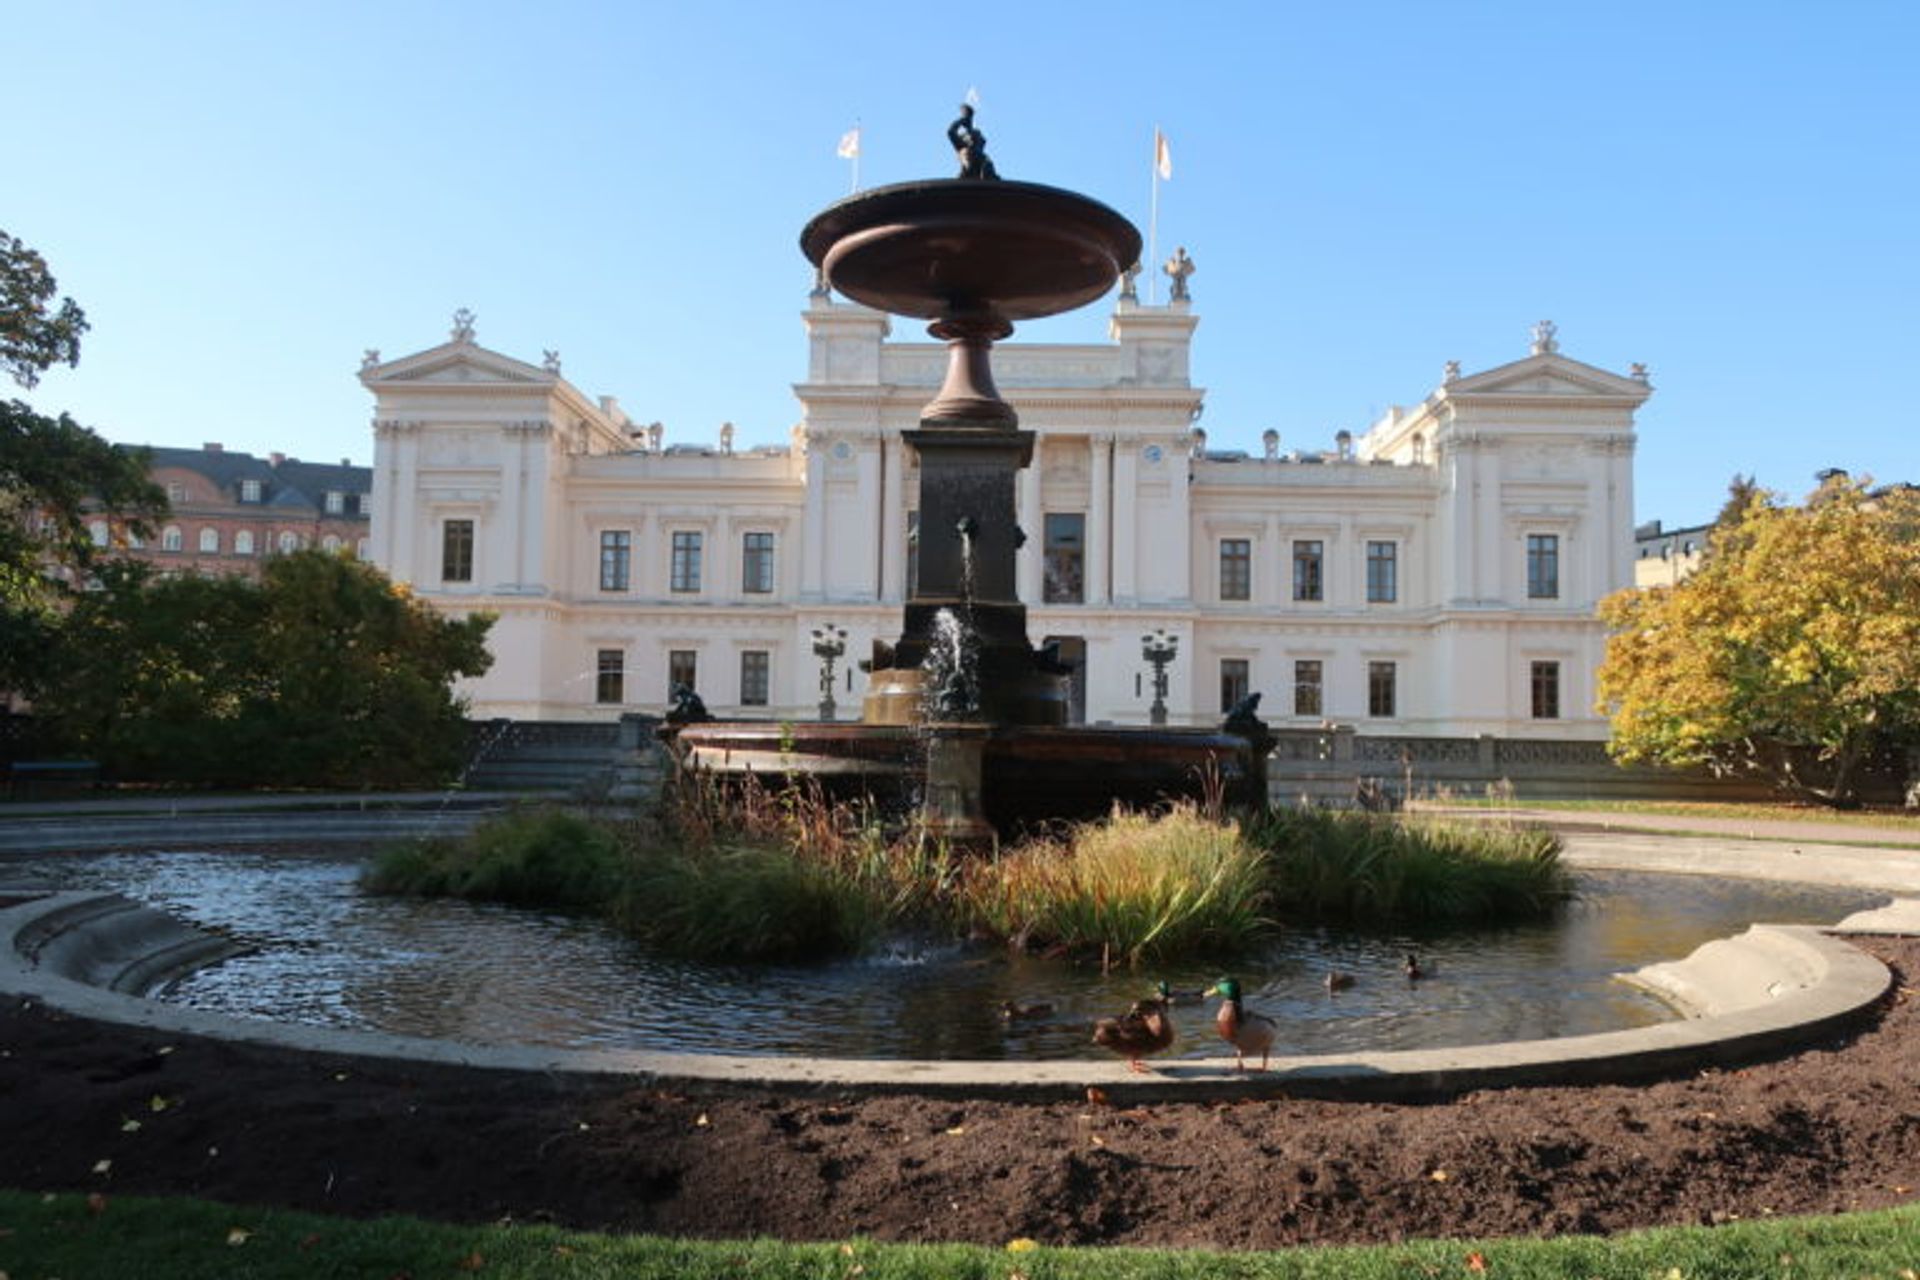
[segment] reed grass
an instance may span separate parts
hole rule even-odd
[[[1191,806],[1181,806],[1160,817],[1117,810],[1103,822],[1078,825],[1061,838],[1034,840],[996,859],[980,861],[970,868],[960,890],[962,909],[976,928],[1020,946],[1101,954],[1105,960],[1134,966],[1192,955],[1228,955],[1245,951],[1269,932],[1264,875],[1257,851],[1242,840],[1235,825],[1206,818]]]
[[[1274,909],[1286,918],[1331,922],[1418,924],[1458,924],[1543,918],[1574,896],[1571,874],[1562,862],[1560,838],[1542,829],[1522,827],[1493,829],[1396,818],[1360,812],[1303,808],[1272,811],[1252,825],[1247,838],[1262,849]]]
[[[604,823],[557,808],[520,810],[484,822],[462,837],[413,840],[382,850],[361,880],[364,888],[381,893],[452,897],[573,910],[597,910],[614,897],[627,879],[626,853],[615,829]]]

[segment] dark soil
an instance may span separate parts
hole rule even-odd
[[[183,1194],[360,1216],[399,1212],[462,1222],[513,1220],[700,1236],[1006,1241],[1259,1247],[1436,1236],[1593,1232],[1911,1204],[1920,1185],[1920,941],[1869,939],[1860,944],[1897,968],[1899,992],[1852,1035],[1777,1061],[1637,1086],[1509,1089],[1414,1105],[1291,1100],[1114,1108],[1076,1097],[1045,1104],[668,1091],[613,1079],[576,1079],[307,1055],[97,1024],[10,999],[0,1015],[0,1181],[26,1189]]]

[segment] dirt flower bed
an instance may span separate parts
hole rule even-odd
[[[1495,1090],[1416,1105],[1289,1100],[1112,1108],[1076,1096],[1045,1104],[674,1091],[613,1079],[572,1079],[295,1053],[95,1024],[10,997],[0,1011],[0,1180],[27,1189],[184,1194],[361,1216],[399,1212],[457,1221],[517,1220],[684,1235],[956,1241],[1200,1245],[1242,1248],[1448,1235],[1588,1232],[1897,1205],[1920,1196],[1920,941],[1863,938],[1858,944],[1896,967],[1897,993],[1854,1033],[1783,1059],[1637,1086]]]

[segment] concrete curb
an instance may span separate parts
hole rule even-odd
[[[1877,960],[1816,928],[1760,925],[1732,943],[1708,943],[1684,961],[1649,967],[1640,980],[1671,990],[1704,1016],[1619,1032],[1458,1048],[1276,1059],[1270,1072],[1240,1075],[1227,1058],[1161,1062],[1152,1076],[1131,1075],[1118,1061],[1037,1063],[874,1061],[482,1046],[377,1033],[256,1021],[168,1005],[108,989],[132,974],[161,972],[202,944],[213,954],[220,941],[169,917],[108,894],[49,893],[0,909],[0,990],[46,1003],[71,1014],[174,1034],[194,1034],[333,1055],[390,1058],[491,1069],[618,1076],[684,1087],[1058,1100],[1097,1086],[1117,1101],[1195,1101],[1260,1095],[1412,1100],[1493,1087],[1626,1081],[1737,1063],[1806,1044],[1851,1023],[1886,994],[1892,975]],[[1920,920],[1920,904],[1903,904]]]

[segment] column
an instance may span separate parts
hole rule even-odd
[[[1091,436],[1090,507],[1088,525],[1085,603],[1104,604],[1110,599],[1109,580],[1110,549],[1112,544],[1111,492],[1112,484],[1111,472],[1113,433],[1096,433]]]
[[[806,479],[807,489],[801,534],[801,599],[819,600],[823,594],[825,555],[827,536],[825,524],[825,438],[806,435]]]
[[[1139,531],[1138,495],[1138,471],[1139,453],[1137,441],[1119,440],[1114,445],[1112,486],[1113,496],[1112,521],[1114,530],[1112,542],[1112,597],[1117,603],[1131,604],[1137,600],[1137,562]]]
[[[1042,594],[1044,554],[1044,516],[1041,485],[1041,450],[1037,449],[1033,462],[1019,473],[1017,492],[1017,520],[1027,539],[1016,555],[1016,593],[1020,601],[1030,605],[1040,603]]]
[[[906,450],[898,435],[883,427],[880,436],[882,476],[882,494],[877,541],[881,549],[876,586],[876,599],[897,604],[903,597],[905,582],[905,532],[906,510],[905,494]]]

